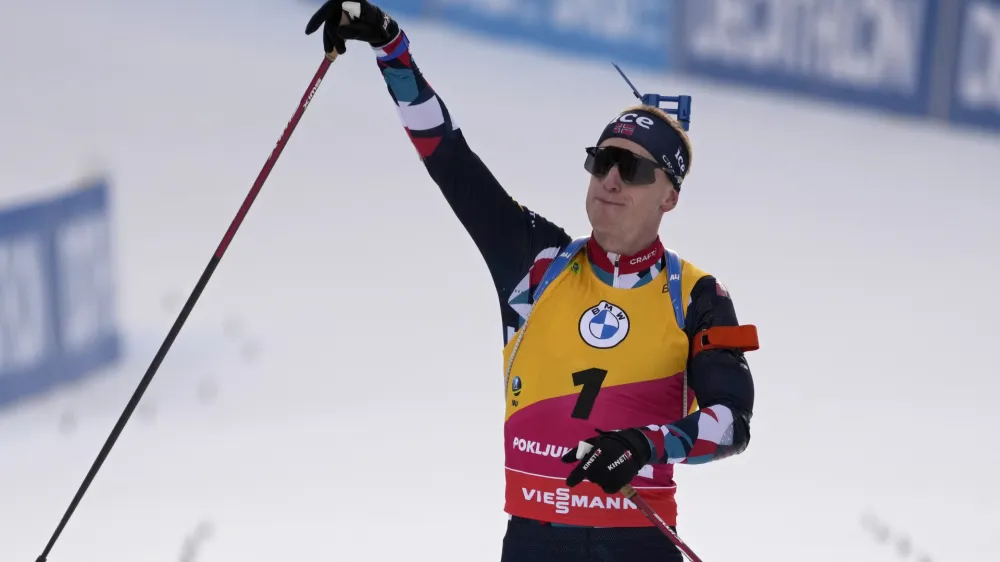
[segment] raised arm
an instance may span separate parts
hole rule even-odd
[[[560,228],[516,202],[501,185],[486,165],[470,147],[443,100],[424,78],[411,52],[408,36],[401,29],[388,45],[375,49],[377,62],[405,130],[429,173],[458,219],[476,244],[498,282],[506,284],[528,267],[537,254],[547,247],[565,245],[569,240],[568,235]]]
[[[540,253],[551,247],[560,248],[569,242],[569,236],[560,228],[516,202],[505,190],[478,156],[472,151],[441,98],[424,78],[411,53],[409,39],[392,18],[376,6],[366,1],[330,0],[316,12],[306,29],[309,34],[324,26],[324,45],[328,53],[335,49],[340,53],[346,52],[345,38],[367,42],[375,52],[378,66],[405,129],[431,177],[486,261],[502,300],[506,300],[519,281],[528,271]],[[349,24],[339,25],[342,11],[348,15]]]

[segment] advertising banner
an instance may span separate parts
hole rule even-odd
[[[593,57],[654,70],[667,70],[671,64],[673,15],[678,0],[379,0],[375,4],[390,14],[399,17],[401,27],[406,28],[406,16],[417,16],[434,21],[443,21],[462,29],[487,36],[512,40],[566,54]],[[322,1],[314,0],[317,5]]]
[[[955,122],[978,126],[1000,128],[1000,1],[970,0],[964,2],[960,20],[951,95],[950,117]]]
[[[86,376],[117,361],[120,354],[120,343],[115,310],[115,289],[113,279],[108,184],[102,179],[72,189],[59,197],[0,210],[0,408]]]
[[[980,127],[1000,128],[1000,0],[399,0],[379,0],[377,4],[403,20],[418,18],[444,22],[468,31],[604,63],[612,61],[653,71],[674,72],[771,90],[777,93],[837,102],[887,112]]]
[[[683,72],[824,99],[860,104],[890,111],[912,114],[927,113],[935,43],[938,0],[685,0],[679,31],[681,64]]]

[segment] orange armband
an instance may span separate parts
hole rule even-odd
[[[704,351],[714,349],[732,349],[745,352],[759,349],[759,344],[756,327],[752,325],[744,325],[740,326],[716,326],[703,330],[695,335],[692,342],[691,358]]]

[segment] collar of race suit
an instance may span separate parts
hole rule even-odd
[[[591,261],[599,268],[609,273],[614,273],[616,259],[618,264],[618,275],[638,273],[654,265],[663,255],[665,250],[658,236],[650,245],[636,253],[629,255],[622,255],[605,251],[595,240],[592,235],[587,244],[588,255]]]

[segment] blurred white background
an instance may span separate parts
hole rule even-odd
[[[198,562],[295,560],[498,560],[503,529],[501,341],[497,304],[488,271],[410,146],[368,47],[353,43],[331,70],[138,410],[50,556],[50,562],[179,561],[185,538],[206,522],[212,531],[197,555]],[[935,561],[1000,559],[1000,454],[991,444],[1000,385],[991,351],[1000,336],[995,278],[1000,272],[996,166],[1000,140],[985,133],[950,129],[868,111],[625,68],[640,90],[694,95],[694,165],[677,209],[664,220],[663,242],[727,283],[743,322],[757,324],[763,348],[749,355],[758,390],[750,447],[743,455],[713,465],[678,468],[681,534],[704,560],[881,561],[899,557],[866,528],[867,512],[906,534]],[[29,562],[41,551],[287,122],[322,57],[320,38],[302,34],[314,6],[279,0],[29,2],[10,0],[0,6],[0,197],[8,205],[96,170],[112,178],[119,312],[126,344],[125,362],[115,372],[0,413],[0,561]],[[633,97],[608,61],[565,57],[401,17],[415,58],[478,152],[515,198],[577,235],[585,234],[583,149]],[[442,460],[416,469],[403,461],[416,456]]]

